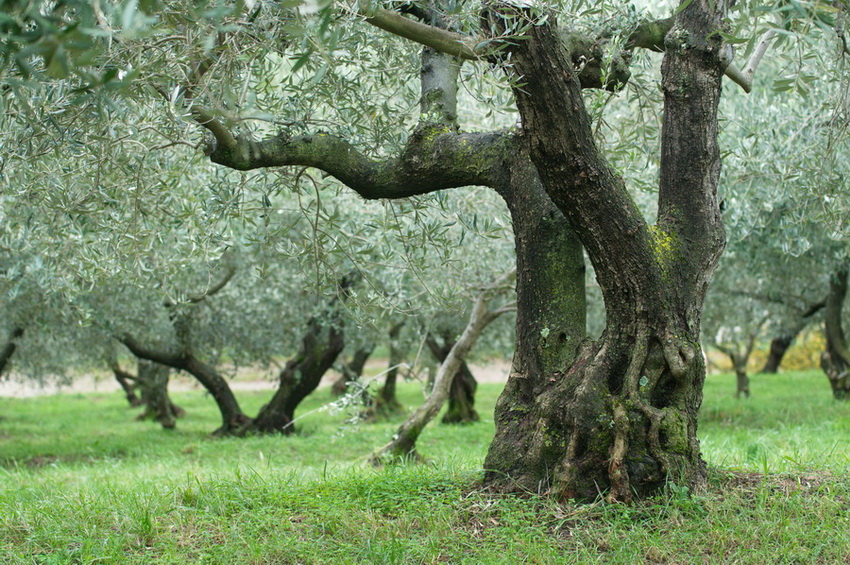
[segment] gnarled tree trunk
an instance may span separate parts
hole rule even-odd
[[[176,352],[147,348],[132,337],[125,335],[118,339],[137,357],[179,370],[183,370],[195,377],[214,399],[221,414],[222,424],[213,434],[218,436],[235,434],[252,420],[244,413],[227,382],[214,367],[195,357],[190,351]]]
[[[243,431],[250,432],[291,434],[295,432],[294,421],[294,414],[298,405],[317,388],[323,376],[333,365],[344,348],[345,343],[342,325],[340,297],[335,297],[329,305],[327,315],[324,319],[311,318],[297,354],[287,362],[279,377],[279,386],[271,401],[262,407],[257,416]],[[339,291],[342,298],[346,298],[353,281],[349,276],[340,280]]]
[[[593,499],[606,490],[609,500],[628,501],[636,494],[654,492],[670,480],[696,487],[704,484],[705,472],[696,433],[705,369],[699,343],[700,318],[705,292],[725,242],[716,195],[720,161],[717,143],[717,109],[723,65],[720,60],[720,16],[706,0],[695,0],[678,13],[673,30],[667,36],[667,51],[662,69],[665,110],[662,134],[658,224],[649,226],[617,176],[596,147],[570,52],[560,38],[553,16],[528,28],[529,38],[513,48],[513,68],[518,86],[514,90],[532,158],[546,191],[576,231],[593,263],[605,300],[608,324],[600,340],[581,345],[576,360],[546,375],[512,374],[511,381],[534,378],[537,391],[529,399],[509,383],[497,408],[497,433],[485,463],[488,482],[550,492],[560,498]],[[504,14],[513,14],[516,8],[500,5]],[[549,329],[547,337],[560,336]]]
[[[842,317],[842,310],[848,287],[848,271],[845,269],[837,273],[831,278],[829,292],[826,302],[825,321],[826,349],[821,357],[821,366],[829,379],[834,398],[838,400],[850,400],[850,348],[843,330]]]

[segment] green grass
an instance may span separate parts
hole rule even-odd
[[[208,438],[219,422],[212,400],[199,392],[173,394],[175,401],[189,411],[174,432],[147,422],[137,422],[119,394],[65,395],[27,399],[0,399],[0,563],[735,563],[850,563],[850,403],[833,402],[825,376],[815,372],[753,377],[752,399],[735,401],[732,375],[709,376],[700,424],[704,453],[712,468],[708,491],[692,495],[672,485],[665,494],[629,507],[604,505],[561,505],[536,497],[495,495],[476,489],[480,466],[493,432],[492,409],[500,387],[481,384],[478,403],[484,422],[462,427],[431,424],[418,445],[430,464],[371,469],[363,459],[388,440],[399,421],[346,426],[347,415],[319,409],[329,399],[323,390],[301,408],[300,433],[294,437]],[[255,412],[268,394],[238,394],[247,412]],[[401,387],[402,400],[411,407],[423,398],[417,385]]]

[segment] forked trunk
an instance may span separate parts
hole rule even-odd
[[[236,433],[252,420],[245,415],[227,382],[218,372],[215,368],[199,359],[189,352],[177,353],[149,348],[136,341],[132,336],[125,335],[118,338],[136,357],[171,367],[178,370],[183,370],[195,377],[215,400],[222,418],[222,426],[215,431],[214,435],[230,435]]]
[[[488,483],[551,493],[561,499],[594,499],[605,491],[609,500],[629,501],[634,494],[651,494],[670,480],[694,488],[704,484],[705,471],[696,434],[705,368],[699,345],[700,318],[706,290],[725,242],[715,193],[719,171],[716,114],[723,68],[720,62],[719,15],[708,0],[696,0],[685,5],[678,15],[662,70],[665,101],[657,226],[649,226],[619,179],[597,149],[572,58],[558,34],[553,15],[527,29],[528,38],[513,49],[513,67],[518,85],[514,90],[531,154],[544,188],[580,238],[593,264],[605,299],[608,324],[600,340],[583,344],[571,363],[568,349],[561,350],[567,359],[558,366],[521,366],[518,361],[497,407],[497,433],[485,463]],[[568,338],[559,328],[542,327],[543,342],[536,336],[524,343],[519,319],[517,357],[534,358],[532,348]],[[501,3],[502,13],[491,20],[498,26],[502,16],[514,16],[516,8]],[[523,269],[546,268],[552,257],[544,255]]]
[[[832,277],[830,283],[830,288],[826,303],[825,325],[826,343],[826,349],[821,357],[821,366],[829,379],[834,398],[838,400],[850,400],[850,349],[843,330],[842,317],[842,310],[848,287],[848,270],[842,270]]]
[[[117,355],[112,347],[110,347],[107,356],[107,364],[124,392],[126,398],[131,407],[137,407],[142,405],[142,399],[135,393],[139,385],[136,376],[122,369],[118,361]]]

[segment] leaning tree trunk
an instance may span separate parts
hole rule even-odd
[[[24,332],[23,328],[18,327],[13,329],[10,333],[6,343],[0,351],[0,375],[3,374],[17,347],[17,342],[19,338],[23,336]]]
[[[246,432],[291,434],[295,432],[294,414],[298,405],[317,388],[323,376],[333,365],[344,348],[345,341],[342,326],[340,298],[346,298],[353,281],[350,277],[344,277],[339,284],[340,297],[332,299],[325,319],[310,318],[307,331],[302,339],[299,352],[287,362],[279,377],[279,387],[270,402],[262,407],[253,422],[245,428]]]
[[[214,367],[197,358],[190,352],[186,351],[179,353],[148,348],[138,342],[130,336],[125,335],[118,338],[136,357],[171,367],[171,368],[185,371],[197,379],[213,398],[221,414],[222,424],[212,435],[223,436],[235,434],[251,422],[250,418],[243,412],[228,383],[218,372]]]
[[[765,363],[760,372],[767,374],[776,374],[786,353],[799,333],[802,329],[802,326],[799,330],[791,332],[791,331],[775,337],[771,340],[768,354]]]
[[[704,296],[725,242],[716,195],[720,161],[717,143],[717,110],[723,66],[720,61],[720,17],[705,0],[694,0],[678,13],[662,68],[665,108],[662,134],[658,218],[656,226],[648,225],[618,176],[611,169],[596,146],[568,45],[562,41],[553,15],[527,29],[528,38],[513,48],[513,68],[518,86],[514,90],[532,158],[545,189],[577,233],[593,263],[606,302],[607,326],[600,340],[582,344],[574,361],[547,375],[529,402],[509,382],[497,408],[497,433],[485,463],[487,482],[549,492],[562,499],[594,499],[604,490],[609,500],[629,501],[634,494],[652,493],[672,479],[694,488],[705,483],[705,469],[695,431],[706,371],[699,343],[699,330]],[[563,334],[546,327],[545,336],[559,340]],[[501,3],[501,10],[509,16],[517,9]],[[503,21],[500,14],[492,19],[495,26]],[[526,268],[545,267],[546,260]],[[511,375],[513,382],[529,375]]]
[[[144,409],[137,419],[142,420],[151,419],[159,423],[166,429],[173,429],[176,425],[176,419],[185,415],[185,411],[171,401],[168,391],[168,384],[171,369],[167,366],[140,359],[138,365],[138,381],[141,392],[141,398]]]
[[[466,362],[462,360],[457,373],[451,377],[451,385],[448,398],[449,403],[446,414],[442,418],[443,424],[459,424],[477,422],[480,418],[474,407],[474,398],[477,387],[477,383]],[[426,338],[426,343],[434,356],[440,363],[444,362],[455,344],[447,338],[444,339],[444,345],[440,345],[430,333]]]
[[[838,400],[850,400],[850,349],[843,330],[842,317],[842,310],[848,287],[848,270],[842,270],[831,278],[829,292],[826,302],[825,322],[826,348],[821,357],[821,366],[829,379],[834,398]]]
[[[350,383],[356,383],[362,375],[365,365],[375,348],[373,343],[364,346],[356,350],[349,362],[343,365],[340,377],[331,385],[331,394],[334,396],[342,396],[350,387]]]
[[[416,450],[416,442],[423,429],[439,412],[448,397],[452,381],[465,357],[478,339],[483,329],[500,315],[514,307],[509,307],[492,310],[488,310],[488,303],[503,286],[505,279],[511,280],[515,270],[492,287],[483,290],[476,299],[468,323],[461,336],[451,349],[438,370],[433,389],[425,402],[406,418],[394,435],[392,440],[373,454],[371,458],[373,463],[378,464],[386,460],[394,460],[421,459]]]
[[[142,400],[136,393],[136,388],[138,387],[137,376],[134,375],[122,369],[119,363],[115,349],[110,342],[107,350],[106,357],[106,361],[109,367],[125,394],[126,399],[131,407],[138,407],[142,405]]]

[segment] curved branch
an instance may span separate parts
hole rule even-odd
[[[504,160],[510,136],[502,132],[455,134],[442,127],[421,127],[416,130],[399,156],[380,161],[370,159],[345,140],[326,133],[297,136],[283,134],[261,141],[256,141],[246,137],[235,139],[236,145],[231,147],[218,145],[209,153],[213,162],[238,170],[295,165],[314,167],[330,174],[367,199],[388,198],[399,198],[428,193],[443,189],[474,185],[492,186]],[[204,124],[209,130],[209,122]]]
[[[748,61],[743,69],[738,69],[731,61],[725,70],[726,76],[742,87],[747,94],[751,92],[755,73],[768,48],[771,41],[775,35],[775,30],[769,30],[762,35]]]
[[[396,12],[376,7],[367,7],[365,2],[361,2],[360,14],[364,16],[367,23],[396,35],[432,48],[438,51],[466,60],[479,60],[486,54],[486,49],[480,48],[487,45],[472,37],[411,20]]]
[[[198,295],[192,296],[187,299],[187,302],[192,303],[199,303],[209,297],[213,296],[222,290],[230,281],[236,273],[236,266],[231,264],[227,266],[227,270],[220,281],[205,291]]]
[[[129,334],[118,336],[115,338],[126,346],[134,356],[168,366],[181,370],[185,368],[185,356],[178,353],[157,349],[150,348],[142,344]]]

